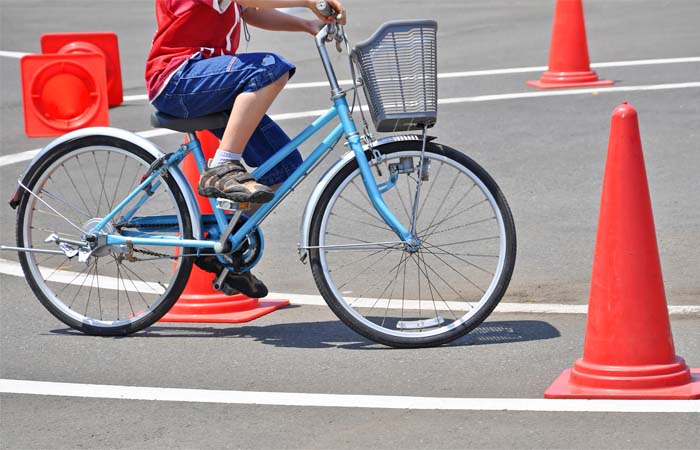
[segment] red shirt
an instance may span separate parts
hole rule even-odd
[[[206,57],[233,54],[237,51],[240,39],[240,23],[241,9],[238,4],[230,0],[156,0],[156,17],[158,26],[146,64],[145,76],[148,95],[151,101],[160,93],[172,74],[194,54],[200,53]]]

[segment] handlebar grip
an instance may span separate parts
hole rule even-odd
[[[317,0],[316,3],[316,8],[319,12],[319,13],[325,17],[327,17],[331,16],[334,12],[334,11],[328,3],[324,0]]]

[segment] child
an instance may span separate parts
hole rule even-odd
[[[273,189],[286,179],[302,162],[298,151],[291,154],[266,175],[257,181],[247,173],[240,160],[257,167],[289,141],[288,137],[265,113],[296,68],[279,55],[268,53],[236,54],[240,39],[241,21],[259,28],[281,31],[302,31],[315,35],[323,25],[337,18],[341,23],[345,22],[345,11],[339,0],[327,0],[329,4],[339,15],[325,19],[316,8],[314,0],[156,0],[156,15],[158,27],[146,65],[146,81],[148,94],[153,106],[161,112],[182,118],[195,117],[230,110],[230,117],[224,130],[210,130],[221,139],[219,148],[203,172],[198,185],[199,195],[226,198],[236,202],[264,203],[272,199]],[[252,297],[260,297],[267,294],[266,286],[249,273],[228,275],[226,284]],[[280,7],[306,7],[315,13],[319,20],[307,20],[275,10]],[[215,270],[220,271],[221,265],[217,263]]]

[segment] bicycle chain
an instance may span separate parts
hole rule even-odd
[[[133,248],[133,252],[140,253],[161,258],[166,258],[174,260],[178,259],[181,256],[175,256],[159,253],[152,251],[148,250],[144,250],[136,248]]]

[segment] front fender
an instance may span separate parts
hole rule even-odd
[[[144,149],[156,159],[164,155],[163,151],[154,143],[130,131],[111,127],[90,127],[73,131],[56,138],[41,150],[31,161],[20,177],[23,185],[28,182],[27,177],[33,167],[48,153],[58,146],[72,140],[90,136],[106,136],[121,139],[132,143]],[[179,167],[170,167],[169,172],[180,188],[182,192],[190,214],[193,230],[193,237],[200,240],[202,235],[200,212],[198,203],[186,178]],[[28,195],[19,185],[9,202],[11,208],[16,209],[24,195]]]
[[[298,245],[298,250],[301,261],[304,263],[308,255],[308,250],[310,234],[310,226],[313,214],[317,204],[323,192],[334,176],[344,168],[348,164],[354,160],[354,154],[351,150],[339,157],[341,158],[323,174],[310,196],[305,208],[302,220],[300,234],[300,241]],[[422,135],[392,135],[373,141],[370,147],[377,148],[386,144],[402,141],[415,141],[422,142]],[[364,145],[363,150],[368,150],[370,146]],[[428,137],[429,141],[434,139],[434,137]]]

